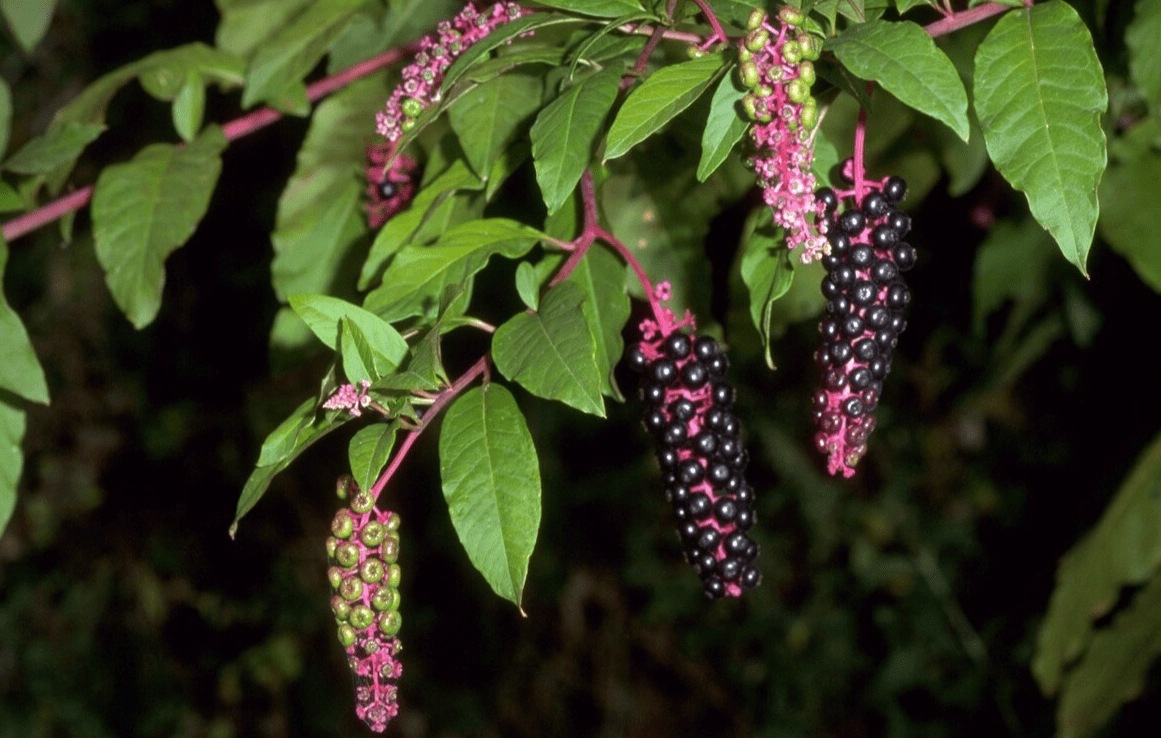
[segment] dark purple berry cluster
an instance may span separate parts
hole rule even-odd
[[[823,188],[815,194],[825,210],[830,253],[821,260],[828,273],[822,283],[822,292],[829,302],[819,326],[821,345],[815,356],[823,375],[823,386],[813,397],[817,449],[828,456],[828,471],[850,477],[867,449],[867,440],[876,423],[872,414],[878,404],[884,380],[890,370],[893,351],[906,325],[904,314],[911,296],[902,274],[915,265],[916,249],[904,240],[910,229],[910,218],[894,208],[906,195],[906,183],[900,177],[888,177],[881,181],[860,181],[862,195]],[[839,213],[840,202],[848,205]]]
[[[651,341],[645,340],[631,347],[626,355],[629,365],[644,376],[641,392],[645,405],[644,424],[658,442],[657,454],[666,487],[664,496],[671,504],[686,557],[700,575],[707,597],[737,596],[759,584],[761,576],[755,563],[759,546],[745,534],[755,522],[753,491],[743,477],[749,456],[740,443],[740,422],[731,412],[736,392],[724,378],[730,362],[712,337],[674,332]]]

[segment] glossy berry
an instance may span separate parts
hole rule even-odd
[[[901,201],[905,198],[907,190],[906,182],[901,177],[893,176],[888,178],[883,187],[883,194],[889,203],[895,204]]]

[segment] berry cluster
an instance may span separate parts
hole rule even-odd
[[[373,731],[382,732],[398,711],[395,681],[400,677],[402,666],[396,655],[402,650],[397,635],[401,625],[399,584],[400,580],[398,514],[378,510],[371,495],[361,491],[349,475],[339,479],[336,490],[341,500],[350,498],[350,506],[339,510],[334,518],[326,545],[329,561],[328,578],[335,593],[330,602],[338,624],[338,636],[348,655],[348,663],[355,677],[356,713]]]
[[[826,244],[817,221],[822,215],[813,195],[816,183],[812,170],[813,156],[812,134],[818,122],[817,104],[810,93],[816,74],[813,61],[818,59],[822,46],[821,39],[798,27],[804,23],[804,16],[795,8],[784,6],[773,20],[759,9],[752,12],[748,25],[748,33],[740,40],[738,74],[742,83],[749,91],[742,101],[744,110],[754,123],[750,130],[753,153],[745,162],[753,168],[763,190],[765,203],[772,209],[774,222],[785,230],[787,247],[792,250],[802,245],[802,261],[807,264],[824,253]]]
[[[856,189],[842,192],[823,187],[816,194],[828,218],[830,254],[821,259],[828,273],[822,283],[822,293],[830,301],[820,325],[821,345],[815,357],[823,372],[823,386],[813,397],[817,449],[828,456],[828,471],[850,477],[867,448],[866,442],[876,423],[872,414],[879,401],[883,382],[890,369],[893,349],[906,326],[904,312],[911,295],[901,275],[916,263],[916,248],[903,240],[910,229],[910,218],[892,207],[904,198],[907,184],[900,177],[888,177],[880,181],[860,180]],[[840,214],[837,209],[843,200],[849,204]],[[851,164],[848,160],[845,173],[850,174]]]
[[[406,154],[391,158],[395,145],[387,141],[367,147],[367,163],[365,170],[367,200],[365,205],[370,228],[378,228],[406,206],[414,196],[416,187],[414,179],[417,162]]]
[[[740,442],[740,423],[730,411],[736,392],[724,378],[729,362],[713,338],[676,331],[633,345],[626,354],[629,365],[645,377],[641,393],[645,403],[644,422],[659,444],[657,455],[666,485],[665,498],[671,503],[686,557],[701,577],[707,597],[737,596],[759,584],[761,576],[755,564],[759,546],[745,534],[755,521],[752,489],[742,476],[749,457]]]

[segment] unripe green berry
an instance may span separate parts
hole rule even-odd
[[[753,94],[748,94],[742,98],[742,105],[745,112],[748,117],[753,120],[757,120],[759,116],[756,107],[757,99]]]
[[[799,45],[801,51],[801,55],[804,60],[815,61],[820,57],[823,43],[821,39],[807,32],[803,32],[796,37],[796,40]]]
[[[333,559],[337,550],[339,543],[338,539],[333,536],[328,536],[326,543],[326,551],[329,559]]]
[[[380,545],[383,541],[387,534],[387,529],[382,523],[372,520],[366,523],[360,533],[360,539],[367,547],[374,547]]]
[[[687,47],[686,52],[688,58],[693,59],[701,58],[707,55],[707,52],[693,45]]]
[[[336,514],[331,525],[331,531],[337,538],[346,539],[352,535],[354,526],[354,522],[346,509],[340,509]]]
[[[337,479],[336,486],[336,496],[341,500],[346,500],[348,496],[350,486],[354,479],[349,475],[344,474]]]
[[[355,513],[364,514],[370,511],[374,506],[374,498],[367,492],[361,491],[355,495],[351,503],[351,508]]]
[[[802,80],[808,85],[813,85],[816,80],[816,71],[813,63],[809,61],[802,61],[798,67],[798,79]]]
[[[813,129],[818,121],[818,114],[817,105],[813,98],[809,98],[803,106],[800,116],[801,123],[805,129]]]
[[[751,52],[743,46],[738,49],[738,60],[743,63],[752,60],[753,56],[752,52]]]
[[[373,557],[369,557],[363,561],[359,568],[359,574],[361,579],[368,584],[378,582],[383,579],[385,572],[385,568],[383,562],[378,559]]]
[[[400,613],[396,610],[389,610],[380,613],[376,619],[379,630],[385,635],[389,637],[393,637],[398,634],[401,627],[402,621]]]
[[[769,40],[769,34],[765,29],[759,28],[747,33],[744,44],[746,48],[752,52],[757,52],[764,48]]]
[[[422,105],[416,98],[406,98],[402,101],[401,106],[402,112],[407,116],[413,118],[419,116],[422,112]]]
[[[356,634],[355,630],[350,624],[344,623],[338,627],[338,639],[344,648],[352,646],[356,639]]]
[[[387,518],[385,522],[386,527],[391,531],[395,531],[399,529],[401,520],[400,516],[396,513],[390,510],[387,514]]]
[[[752,61],[748,61],[739,65],[738,70],[740,80],[743,86],[751,90],[758,85],[760,80],[760,74],[757,65]]]
[[[774,94],[773,88],[768,85],[763,85],[756,88],[754,91],[755,96],[762,99],[766,99],[770,97]]]
[[[413,118],[405,118],[400,124],[400,128],[405,132],[413,130],[417,126],[417,121]]]
[[[762,27],[767,17],[765,12],[759,8],[755,8],[750,15],[747,22],[747,31],[752,31]]]
[[[792,26],[798,26],[803,22],[804,18],[803,14],[797,9],[788,5],[780,8],[778,16],[781,21],[787,25]]]
[[[380,554],[383,561],[388,564],[395,563],[398,559],[400,543],[398,534],[392,533],[385,538],[380,550]]]
[[[330,605],[338,621],[346,621],[350,615],[351,605],[339,596],[336,596],[331,599]]]
[[[800,45],[795,41],[790,40],[784,43],[781,49],[781,53],[784,60],[791,65],[797,64],[802,58],[802,53]]]
[[[792,102],[802,104],[810,97],[810,86],[800,79],[793,79],[786,86],[786,92],[787,96]]]
[[[337,590],[343,581],[344,571],[338,567],[330,567],[327,572],[328,580],[333,590]]]
[[[354,601],[362,596],[364,587],[363,581],[357,577],[352,576],[343,580],[339,588],[339,593],[346,601]]]
[[[375,613],[368,607],[364,605],[357,605],[351,608],[349,622],[357,630],[363,630],[371,626],[375,619]]]
[[[339,565],[347,569],[352,569],[359,563],[360,551],[358,545],[352,542],[344,542],[337,547],[335,559]]]
[[[401,579],[401,567],[397,564],[391,564],[387,567],[387,571],[383,583],[384,585],[392,588],[396,588],[399,586]]]
[[[397,610],[399,606],[401,598],[399,591],[390,587],[380,586],[372,596],[371,601],[371,605],[376,611],[393,610]]]

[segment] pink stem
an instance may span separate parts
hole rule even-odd
[[[947,16],[924,27],[925,31],[933,38],[947,34],[1004,12],[1011,9],[1011,6],[990,2]]]
[[[729,39],[722,28],[718,20],[712,10],[704,0],[692,0],[698,6],[706,20],[713,30],[713,35],[706,43],[711,44],[715,38],[719,39],[724,43],[729,43]]]
[[[89,185],[5,223],[2,228],[3,237],[10,242],[58,219],[69,213],[78,211],[91,201],[93,186]],[[391,49],[382,54],[329,77],[316,81],[306,88],[307,97],[312,103],[355,80],[395,63],[418,48],[417,42]],[[261,108],[223,125],[222,130],[227,140],[233,141],[270,125],[283,117],[282,113],[271,108]]]
[[[408,453],[413,444],[445,406],[477,378],[487,373],[490,361],[489,357],[484,355],[449,387],[440,393],[433,402],[424,412],[423,417],[419,425],[409,432],[389,465],[372,487],[370,493],[373,498],[377,499]]]
[[[864,154],[866,133],[867,112],[865,108],[860,108],[859,114],[855,130],[852,178],[854,185],[855,206],[859,207],[866,192],[865,173],[865,158]],[[867,95],[872,95],[874,87],[873,83],[867,82]]]

